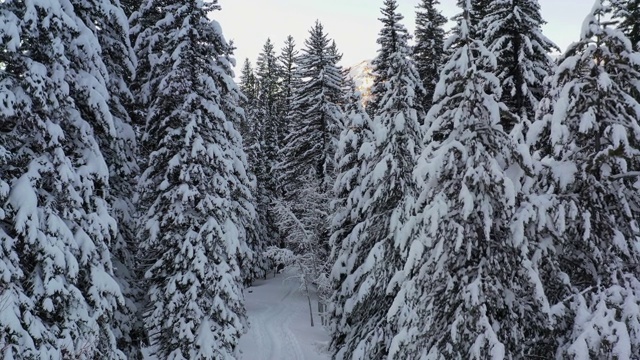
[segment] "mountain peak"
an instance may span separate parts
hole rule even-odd
[[[354,81],[357,90],[361,93],[364,105],[370,100],[371,96],[371,87],[372,87],[374,78],[373,73],[373,68],[371,60],[364,60],[350,67],[349,68],[348,77]]]

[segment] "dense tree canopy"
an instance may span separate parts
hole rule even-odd
[[[414,38],[405,28],[398,0],[382,0],[377,55],[351,68],[345,67],[342,51],[318,19],[304,39],[275,39],[262,28],[255,31],[264,43],[255,58],[236,65],[234,42],[227,41],[217,18],[225,15],[218,0],[0,0],[0,358],[18,360],[233,359],[246,356],[245,331],[262,336],[264,321],[287,327],[293,318],[286,306],[262,319],[253,312],[272,309],[253,293],[245,310],[245,294],[252,294],[273,267],[274,277],[285,266],[288,293],[281,295],[283,304],[304,293],[312,323],[318,314],[330,337],[326,350],[335,359],[558,359],[635,359],[640,352],[640,9],[639,0],[596,0],[575,42],[555,61],[557,46],[542,33],[544,22],[540,0],[457,0],[460,11],[450,32],[439,0],[416,0]],[[259,341],[272,356],[302,353],[288,333],[273,333]]]

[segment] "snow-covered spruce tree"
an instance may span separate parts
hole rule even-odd
[[[295,88],[290,127],[291,132],[285,141],[286,145],[282,151],[284,158],[280,166],[283,179],[287,186],[293,189],[297,188],[302,177],[312,171],[319,180],[320,187],[325,191],[329,190],[333,183],[333,175],[335,147],[340,130],[342,111],[337,104],[340,100],[342,87],[342,75],[336,59],[331,50],[331,42],[320,23],[318,21],[309,32],[309,38],[305,40],[305,46],[297,60],[297,72],[296,76],[300,81]]]
[[[267,245],[264,236],[265,232],[263,224],[259,222],[256,211],[257,203],[256,197],[257,189],[257,182],[255,173],[251,171],[251,166],[244,148],[244,142],[242,138],[242,134],[238,132],[239,137],[233,140],[237,143],[236,150],[241,150],[235,154],[242,161],[245,174],[241,178],[244,186],[236,188],[232,187],[231,199],[237,199],[241,201],[234,201],[231,211],[237,222],[237,226],[239,231],[238,238],[244,240],[240,242],[241,247],[237,253],[238,262],[242,278],[245,285],[251,284],[255,279],[264,277],[269,266],[263,254]],[[246,114],[242,105],[244,101],[242,91],[234,86],[234,90],[229,98],[222,102],[222,109],[228,119],[235,130],[240,129],[247,123]],[[235,63],[234,53],[235,47],[232,40],[226,44],[226,50],[217,62],[228,65],[225,75],[235,76],[230,66]]]
[[[108,206],[109,171],[96,137],[105,132],[113,136],[115,129],[110,107],[107,74],[98,38],[84,11],[96,11],[107,2],[92,2],[79,9],[70,2],[53,0],[46,2],[4,1],[0,15],[3,25],[0,29],[3,71],[0,75],[2,126],[2,144],[12,155],[0,168],[6,183],[1,192],[7,201],[2,203],[2,262],[11,266],[3,272],[1,288],[5,289],[0,327],[3,333],[3,356],[15,359],[63,359],[124,358],[124,354],[117,348],[114,327],[114,312],[123,299],[114,277],[109,242],[113,240],[117,226]]]
[[[278,58],[281,73],[280,76],[281,82],[280,105],[281,127],[278,133],[279,137],[279,149],[283,149],[285,146],[285,141],[289,133],[290,124],[287,122],[290,117],[294,93],[294,89],[296,86],[295,80],[296,66],[296,59],[299,53],[299,52],[296,48],[295,40],[290,34],[285,41]]]
[[[258,83],[250,62],[246,59],[242,69],[239,86],[244,96],[240,101],[240,105],[244,111],[244,118],[241,118],[240,131],[243,141],[243,147],[247,157],[247,162],[251,180],[254,185],[253,192],[255,200],[255,208],[256,212],[254,222],[251,230],[252,240],[249,244],[253,253],[252,266],[244,266],[243,272],[245,284],[249,284],[257,278],[264,277],[269,266],[262,255],[268,245],[272,243],[273,234],[268,231],[269,221],[266,217],[270,213],[272,199],[267,196],[267,192],[264,187],[264,181],[258,181],[263,178],[266,172],[265,167],[267,163],[264,159],[261,149],[262,131],[262,124],[259,120],[258,89]]]
[[[143,7],[153,8],[166,16],[138,37],[139,44],[152,41],[141,37],[163,38],[163,46],[159,49],[152,47],[149,57],[157,59],[141,89],[153,91],[142,96],[151,101],[146,119],[145,144],[150,150],[150,158],[140,180],[141,234],[141,253],[147,261],[145,268],[148,302],[145,314],[145,325],[150,337],[150,353],[162,359],[225,359],[233,357],[235,347],[245,325],[245,318],[239,261],[245,261],[247,227],[252,223],[253,208],[241,137],[234,127],[241,122],[242,110],[238,105],[241,95],[232,78],[229,46],[224,39],[217,21],[208,19],[207,15],[220,8],[216,1],[187,0],[168,3],[157,0],[148,0]]]
[[[597,1],[592,13],[585,21],[580,41],[572,44],[560,60],[560,64],[551,82],[552,89],[538,118],[531,128],[530,139],[538,144],[543,162],[548,164],[547,176],[551,179],[548,191],[557,193],[556,213],[562,226],[555,241],[561,271],[550,276],[563,276],[566,286],[553,296],[559,300],[552,313],[556,315],[554,339],[559,346],[555,355],[557,359],[599,359],[612,358],[629,359],[640,353],[640,278],[638,241],[639,237],[638,223],[640,204],[639,187],[640,125],[640,106],[628,89],[640,90],[640,57],[622,31],[607,25],[611,12],[610,1]]]
[[[247,58],[244,62],[241,70],[239,87],[244,96],[240,103],[245,112],[245,121],[238,130],[243,138],[243,143],[245,147],[245,151],[255,140],[253,137],[253,128],[252,130],[255,115],[251,115],[256,112],[257,104],[258,88],[256,76],[250,60]]]
[[[398,4],[396,0],[385,0],[381,9],[382,17],[379,19],[382,23],[382,27],[379,33],[377,41],[379,46],[377,55],[372,62],[374,80],[371,89],[370,99],[367,103],[367,111],[372,118],[375,115],[380,107],[380,103],[386,91],[389,78],[394,75],[389,73],[391,58],[392,54],[398,51],[396,47],[401,38],[406,38],[409,36],[407,30],[400,22],[404,19],[403,15],[397,12]]]
[[[118,225],[118,231],[110,246],[114,259],[114,269],[116,278],[125,297],[125,304],[117,310],[115,324],[118,330],[117,339],[129,359],[139,358],[139,342],[142,335],[141,323],[138,318],[136,302],[141,296],[135,270],[134,250],[136,246],[135,232],[134,181],[138,173],[136,136],[129,113],[133,103],[133,96],[129,89],[135,70],[135,56],[129,41],[129,29],[128,20],[119,1],[83,1],[74,5],[77,13],[97,36],[101,50],[102,58],[108,78],[106,83],[109,94],[108,104],[113,121],[114,131],[97,131],[96,136],[109,170],[110,191],[106,196]],[[89,114],[87,118],[98,118]]]
[[[440,70],[445,60],[444,49],[445,32],[443,26],[447,23],[447,19],[440,12],[436,7],[441,3],[437,0],[422,0],[417,7],[416,16],[415,43],[412,56],[417,69],[425,91],[425,95],[422,104],[426,112],[431,107],[436,84],[438,82]]]
[[[361,95],[352,81],[346,100],[344,119],[345,126],[341,132],[335,156],[336,166],[336,180],[333,187],[334,200],[332,204],[332,251],[341,245],[342,241],[351,231],[361,215],[362,209],[357,208],[360,204],[358,197],[361,193],[360,184],[363,176],[366,172],[365,154],[370,153],[366,148],[361,154],[361,149],[365,143],[370,147],[374,140],[371,121],[363,106]]]
[[[121,5],[127,18],[131,17],[134,13],[140,9],[140,6],[142,2],[142,0],[120,0]]]
[[[336,257],[338,261],[334,269],[343,280],[333,297],[338,303],[332,306],[342,311],[333,315],[341,317],[332,319],[334,326],[331,349],[336,359],[377,359],[386,356],[394,333],[394,324],[387,322],[387,313],[397,292],[399,283],[395,277],[399,272],[404,261],[403,256],[393,245],[406,218],[403,198],[415,195],[415,184],[411,175],[421,140],[418,120],[423,114],[421,103],[423,93],[421,83],[417,72],[408,59],[410,52],[406,30],[400,23],[394,22],[391,31],[382,35],[385,41],[378,41],[384,49],[379,50],[379,55],[387,57],[389,78],[386,84],[387,90],[379,101],[377,113],[372,122],[374,141],[362,147],[361,152],[368,164],[358,189],[361,194],[350,194],[358,203],[358,208],[363,211],[361,223],[344,239]],[[399,14],[388,12],[383,8],[383,13],[395,19],[400,18]],[[348,266],[341,270],[341,262],[348,258]]]
[[[131,4],[135,4],[139,5],[129,18],[131,43],[134,49],[135,56],[137,61],[134,80],[130,86],[134,99],[133,110],[130,114],[133,123],[138,135],[138,151],[139,153],[138,164],[141,169],[145,167],[149,154],[150,149],[146,149],[142,140],[148,110],[151,99],[147,96],[154,92],[154,88],[158,85],[157,78],[155,82],[151,81],[151,72],[157,61],[156,57],[163,45],[163,34],[152,33],[154,25],[163,18],[163,14],[160,13],[158,8],[153,3],[146,0],[133,0]]]
[[[490,7],[494,0],[471,0],[471,10],[470,19],[468,23],[469,30],[472,38],[475,39],[484,39],[485,30],[480,25],[483,19],[484,19],[489,15]]]
[[[625,34],[628,37],[636,51],[640,51],[640,0],[616,0],[611,2],[614,10],[614,14],[618,20],[618,26]]]
[[[330,253],[329,236],[329,209],[332,188],[335,177],[335,150],[341,129],[343,113],[339,104],[342,98],[342,76],[340,67],[337,65],[336,50],[332,49],[331,42],[320,23],[316,22],[297,61],[297,68],[294,78],[295,85],[292,105],[288,121],[290,125],[290,132],[285,141],[285,147],[282,151],[283,161],[278,165],[285,191],[284,201],[278,203],[282,233],[287,235],[285,240],[288,247],[296,251],[298,256],[305,259],[306,267],[314,273],[307,276],[318,285],[326,289],[329,270],[327,261]],[[292,230],[292,219],[297,219],[295,226],[307,236],[297,236]]]
[[[258,119],[262,128],[262,155],[265,159],[268,173],[264,174],[267,187],[271,191],[275,192],[277,185],[275,181],[278,177],[273,173],[277,159],[279,147],[278,133],[281,126],[279,105],[280,87],[280,72],[279,63],[277,59],[274,46],[269,38],[264,45],[256,63],[256,78],[258,86],[258,106],[259,110]]]
[[[257,174],[259,170],[260,158],[261,125],[257,119],[259,113],[258,104],[258,85],[254,70],[251,63],[247,57],[244,62],[240,76],[239,88],[243,95],[239,103],[240,107],[244,110],[244,121],[237,127],[243,140],[243,147],[247,156],[248,164],[251,173]]]
[[[479,26],[484,35],[482,39],[489,50],[493,52],[498,60],[498,76],[502,90],[502,97],[501,101],[507,105],[511,112],[519,117],[504,117],[501,122],[506,132],[510,132],[516,125],[516,118],[525,125],[533,121],[538,103],[543,95],[543,81],[554,69],[554,63],[549,54],[554,50],[559,50],[556,45],[543,35],[541,29],[544,22],[541,16],[539,0],[496,0],[491,2],[488,8],[488,15],[481,20]],[[515,131],[521,132],[519,125]]]
[[[255,110],[254,125],[255,134],[260,134],[259,141],[259,154],[258,158],[260,171],[256,172],[258,191],[257,195],[259,216],[268,236],[265,240],[270,244],[280,244],[282,241],[273,207],[273,202],[282,196],[277,174],[276,167],[279,162],[279,133],[283,126],[280,96],[281,96],[280,81],[281,71],[274,47],[270,39],[268,39],[259,55],[256,66],[257,101]]]
[[[343,289],[343,282],[352,269],[353,261],[347,256],[352,256],[352,250],[347,248],[354,245],[352,236],[357,239],[358,232],[362,227],[364,211],[361,200],[362,191],[360,187],[363,175],[367,173],[366,155],[370,153],[370,149],[362,146],[372,147],[374,138],[370,119],[363,106],[361,96],[352,82],[352,87],[349,93],[345,110],[345,126],[340,137],[335,157],[337,165],[336,174],[336,181],[333,188],[334,198],[331,208],[331,254],[329,263],[333,265],[330,276],[332,291],[329,307],[330,330],[337,343],[343,343],[346,335],[349,331],[349,327],[341,323],[345,299],[354,294],[347,289]]]
[[[296,66],[296,62],[299,52],[296,48],[296,44],[294,39],[290,34],[285,41],[278,58],[280,65],[282,84],[282,88],[284,93],[283,98],[289,99],[293,94],[293,82]]]
[[[640,0],[616,0],[612,2],[612,12],[619,29],[621,29],[630,40],[635,51],[640,51]],[[628,89],[635,99],[640,102],[640,93],[633,89],[633,88]]]
[[[241,100],[239,104],[244,111],[244,121],[239,127],[239,131],[243,139],[243,145],[248,161],[249,167],[254,175],[264,170],[258,167],[263,164],[261,160],[260,142],[262,138],[261,133],[262,130],[261,125],[257,119],[259,113],[258,106],[258,84],[250,60],[246,58],[241,71],[239,87],[244,96]]]
[[[501,113],[509,110],[500,101],[500,85],[495,73],[497,59],[480,41],[472,38],[468,27],[471,5],[470,0],[462,0],[457,3],[464,10],[448,44],[456,50],[444,68],[435,96],[435,102],[427,117],[426,144],[414,172],[419,188],[419,195],[414,201],[415,218],[405,229],[397,244],[408,255],[404,270],[405,277],[388,317],[399,326],[391,347],[391,359],[526,359],[527,343],[548,325],[536,289],[540,284],[530,264],[532,260],[527,239],[513,231],[511,223],[520,199],[518,192],[519,187],[504,169],[514,164],[523,169],[529,161],[526,153],[518,151],[515,142],[500,127]]]

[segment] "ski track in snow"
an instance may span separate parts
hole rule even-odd
[[[239,359],[246,360],[325,360],[330,359],[329,353],[321,350],[328,344],[329,336],[320,324],[320,319],[317,313],[317,298],[312,297],[312,304],[314,308],[314,327],[310,327],[308,304],[306,296],[299,288],[299,281],[293,277],[294,273],[284,273],[273,278],[273,273],[269,274],[269,279],[256,281],[254,285],[245,290],[246,307],[249,320],[249,331],[240,340],[239,346],[240,354]]]

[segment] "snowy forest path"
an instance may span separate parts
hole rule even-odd
[[[308,305],[306,296],[300,289],[300,284],[294,273],[287,271],[265,280],[258,280],[250,287],[245,290],[246,307],[249,320],[249,330],[240,340],[239,348],[241,360],[325,360],[331,358],[326,351],[329,338],[324,328],[320,324],[318,314],[314,312],[315,327],[310,326]],[[313,301],[317,306],[317,297]]]

